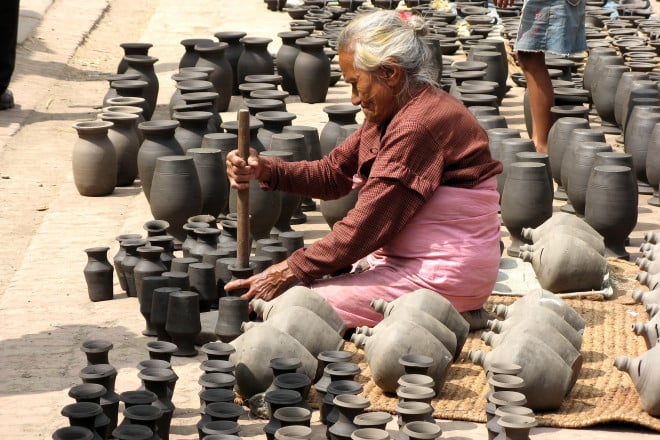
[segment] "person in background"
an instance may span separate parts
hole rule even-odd
[[[545,51],[561,55],[575,54],[587,50],[585,30],[585,0],[525,0],[522,9],[520,23],[514,48],[520,67],[526,78],[528,96],[532,121],[532,139],[538,152],[547,153],[548,134],[554,120],[550,110],[554,103],[553,86],[545,62]],[[504,8],[512,6],[514,0],[492,0],[496,8]]]
[[[307,285],[323,296],[337,311],[350,328],[366,325],[373,326],[383,318],[370,307],[371,299],[380,298],[390,301],[420,288],[428,288],[447,298],[475,329],[484,327],[488,315],[482,307],[492,291],[498,272],[500,253],[499,195],[496,190],[496,175],[502,171],[502,164],[491,157],[486,133],[465,106],[436,85],[437,69],[429,50],[421,38],[428,30],[422,17],[388,11],[361,14],[343,29],[337,41],[340,65],[344,79],[352,88],[351,102],[362,107],[365,120],[359,129],[320,161],[291,163],[259,156],[254,148],[245,161],[235,151],[228,154],[227,169],[233,188],[248,189],[250,180],[256,179],[264,190],[281,190],[324,200],[339,198],[355,188],[360,188],[356,205],[326,236],[259,274],[227,284],[226,290],[248,288],[245,298],[271,300],[295,283]],[[353,265],[361,268],[348,273],[327,277]]]
[[[15,65],[17,38],[19,11],[19,0],[2,0],[0,3],[0,110],[6,110],[14,107],[14,100],[12,92],[8,88]]]

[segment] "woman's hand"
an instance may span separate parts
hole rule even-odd
[[[264,271],[249,278],[236,280],[225,285],[225,290],[229,291],[244,288],[250,289],[241,297],[250,300],[260,298],[266,301],[270,301],[282,293],[296,281],[296,277],[289,268],[286,260],[273,265]]]
[[[234,150],[228,153],[226,160],[226,168],[228,177],[232,188],[241,189],[249,189],[249,184],[250,180],[268,180],[270,177],[270,170],[267,160],[259,156],[258,152],[254,149],[250,147],[250,154],[247,161],[241,158],[238,153],[238,150]]]

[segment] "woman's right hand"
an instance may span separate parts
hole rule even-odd
[[[269,169],[267,165],[267,161],[259,156],[258,152],[254,149],[250,147],[250,154],[247,161],[240,157],[237,149],[229,152],[226,159],[226,168],[228,177],[232,188],[239,189],[249,189],[249,184],[250,180],[269,180]]]

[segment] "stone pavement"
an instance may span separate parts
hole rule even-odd
[[[82,273],[86,259],[83,248],[110,245],[110,257],[117,251],[114,237],[122,233],[142,232],[142,224],[152,216],[138,185],[117,189],[111,197],[87,198],[79,196],[73,184],[70,163],[71,148],[77,136],[70,125],[76,120],[93,118],[107,87],[104,75],[113,72],[121,56],[119,42],[144,41],[155,43],[151,53],[161,59],[156,65],[161,87],[156,118],[166,118],[166,105],[174,88],[169,76],[174,73],[182,50],[179,40],[189,37],[211,37],[218,30],[243,30],[254,36],[267,36],[277,40],[276,33],[288,28],[289,15],[267,11],[262,0],[245,0],[238,5],[232,0],[194,0],[183,2],[172,0],[89,0],[82,2],[55,0],[48,9],[48,0],[43,0],[38,26],[19,48],[17,70],[11,85],[17,100],[18,108],[0,113],[0,227],[6,238],[0,249],[0,418],[4,438],[49,438],[53,430],[68,423],[59,410],[72,401],[66,394],[70,386],[80,383],[78,372],[85,364],[79,345],[90,338],[103,338],[115,343],[109,358],[118,371],[117,391],[126,391],[138,387],[136,363],[148,356],[144,344],[149,340],[141,335],[143,323],[135,299],[118,292],[112,302],[90,303]],[[203,356],[173,359],[173,366],[180,378],[174,398],[176,409],[171,438],[196,439],[199,363]],[[656,435],[632,426],[609,426],[582,430],[536,429],[535,438],[597,439],[646,438]],[[349,88],[341,81],[329,94],[326,104],[305,105],[291,98],[287,108],[298,115],[295,124],[321,127],[328,120],[322,108],[327,104],[349,102]],[[445,438],[464,439],[486,438],[485,426],[474,423],[439,421]],[[502,110],[512,125],[521,128],[520,89],[513,89]],[[644,227],[658,229],[658,209],[641,208],[640,227],[632,236],[632,245],[638,245]],[[308,223],[299,227],[310,241],[321,236],[328,230],[319,213],[310,213]],[[265,421],[244,419],[243,438],[265,439],[261,430]],[[223,120],[233,120],[239,103],[235,100]],[[315,438],[323,438],[323,428],[315,421]],[[279,42],[274,40],[269,49],[276,52]],[[23,0],[23,8],[34,3]]]

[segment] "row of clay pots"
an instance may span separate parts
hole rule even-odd
[[[493,348],[490,352],[473,351],[469,353],[470,359],[488,371],[492,364],[516,364],[522,367],[518,374],[523,381],[517,390],[525,396],[527,406],[533,410],[553,410],[560,406],[565,396],[569,394],[580,373],[583,359],[580,350],[584,328],[584,320],[567,304],[550,292],[539,289],[528,293],[511,306],[499,308],[496,313],[505,320],[488,322],[492,331],[482,334],[482,339]]]
[[[431,357],[433,361],[428,373],[435,383],[435,394],[439,393],[444,383],[450,365],[459,355],[469,330],[469,325],[449,302],[436,292],[426,289],[421,289],[409,293],[389,303],[383,300],[374,300],[371,305],[375,310],[383,315],[385,319],[371,329],[362,327],[350,339],[359,347],[364,348],[374,382],[385,392],[393,392],[397,389],[399,377],[404,373],[403,366],[396,361],[403,355],[412,352]]]
[[[619,356],[614,361],[614,366],[621,371],[626,372],[630,377],[640,397],[641,403],[645,411],[652,416],[656,417],[660,416],[660,382],[657,375],[653,370],[660,357],[660,345],[657,340],[660,336],[660,286],[660,278],[655,274],[644,278],[649,291],[633,291],[632,295],[634,300],[645,305],[649,318],[647,323],[638,322],[632,325],[632,329],[634,333],[644,338],[648,350],[635,358],[631,358],[627,356]],[[652,248],[660,242],[660,235],[656,232],[647,232],[644,237],[643,250],[653,252]]]
[[[645,239],[639,249],[647,256],[636,259],[636,264],[643,270],[638,274],[637,279],[642,284],[648,287],[649,291],[636,290],[632,292],[632,297],[634,301],[645,306],[650,319],[647,323],[639,322],[633,324],[632,329],[635,334],[643,337],[648,349],[652,348],[657,345],[658,339],[660,336],[660,316],[656,313],[660,307],[660,279],[657,275],[660,271],[656,257],[658,254],[657,247],[658,237],[657,233],[650,232],[645,235]]]

